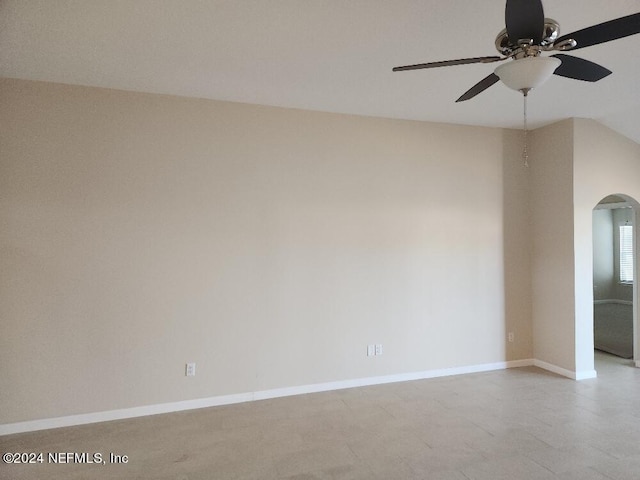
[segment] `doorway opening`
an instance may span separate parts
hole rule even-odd
[[[594,349],[633,362],[640,368],[640,350],[638,342],[638,266],[638,215],[640,204],[633,198],[620,194],[604,197],[593,209],[593,313]]]

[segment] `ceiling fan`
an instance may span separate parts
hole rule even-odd
[[[506,28],[499,33],[494,43],[501,56],[486,56],[394,67],[392,71],[404,71],[476,63],[492,63],[512,59],[512,61],[499,66],[494,72],[483,79],[458,98],[456,102],[469,100],[501,80],[509,87],[520,91],[526,96],[530,90],[542,84],[553,74],[569,78],[591,82],[599,81],[613,72],[604,67],[588,60],[561,53],[543,57],[541,52],[575,50],[607,42],[640,33],[640,12],[605,22],[559,37],[559,24],[555,20],[545,17],[541,0],[506,0],[505,19]]]

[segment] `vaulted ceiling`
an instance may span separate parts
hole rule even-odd
[[[496,64],[478,64],[405,72],[391,72],[393,66],[456,58],[495,55],[494,39],[504,25],[504,0],[46,0],[0,0],[0,76],[187,96],[344,113],[463,124],[521,128],[522,122],[522,96],[499,83],[470,101],[455,104],[455,100],[471,86],[494,70]],[[615,73],[597,83],[588,83],[555,76],[529,96],[530,125],[537,126],[570,117],[593,118],[640,143],[640,34],[577,51],[574,55],[599,63]],[[562,34],[640,11],[640,0],[543,0],[545,15],[560,22]]]

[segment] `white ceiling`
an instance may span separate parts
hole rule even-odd
[[[504,26],[504,0],[50,0],[0,0],[0,76],[234,101],[364,115],[465,124],[521,128],[522,122],[522,96],[499,83],[469,102],[453,103],[461,94],[492,71],[496,65],[478,64],[405,72],[391,72],[393,66],[433,61],[498,54],[493,46],[496,35]],[[640,35],[576,51],[574,55],[602,64],[615,73],[596,84],[555,77],[529,96],[530,125],[537,126],[570,117],[594,118],[640,143]],[[545,15],[560,22],[562,34],[640,11],[640,0],[544,0]]]

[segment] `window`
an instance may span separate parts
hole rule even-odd
[[[630,225],[620,226],[620,283],[633,283],[633,227]]]

